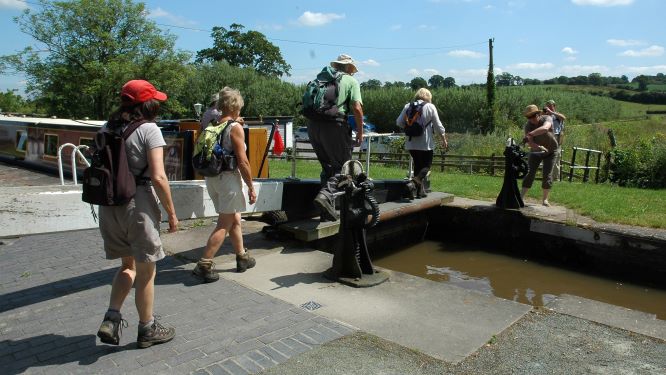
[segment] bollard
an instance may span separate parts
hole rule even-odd
[[[373,184],[364,173],[360,173],[355,178],[350,175],[337,175],[338,187],[342,191],[340,216],[339,237],[334,253],[332,267],[323,274],[327,278],[348,285],[356,287],[368,287],[380,284],[389,279],[388,274],[374,269],[368,251],[366,239],[366,229],[375,226],[379,220],[379,206],[371,193],[374,188]]]
[[[520,208],[525,206],[520,194],[517,182],[517,179],[523,178],[526,174],[528,169],[527,163],[524,159],[526,153],[522,151],[512,138],[508,138],[506,144],[504,153],[505,159],[505,167],[503,184],[499,195],[496,200],[496,205],[501,208],[510,209]]]

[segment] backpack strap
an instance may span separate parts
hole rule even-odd
[[[135,131],[142,125],[148,122],[147,120],[143,119],[130,123],[122,134],[123,141],[126,141],[129,137]],[[142,180],[146,181],[147,178],[142,175],[147,171],[149,166],[147,163],[146,165],[139,174],[135,178],[138,185]]]

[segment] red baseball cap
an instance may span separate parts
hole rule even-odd
[[[122,87],[121,96],[125,96],[135,103],[142,103],[152,99],[163,101],[167,99],[167,95],[164,93],[157,90],[150,82],[143,80],[130,80]]]

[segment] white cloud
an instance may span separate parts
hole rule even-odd
[[[13,0],[0,0],[0,9],[16,9],[21,10],[27,8],[28,8],[28,4],[23,1]]]
[[[395,24],[390,27],[390,30],[395,31],[402,29],[402,25],[400,24]]]
[[[666,65],[653,65],[655,66],[632,67],[621,67],[620,70],[639,75],[642,74],[652,74],[663,73],[666,69]]]
[[[507,69],[514,70],[538,70],[551,69],[555,66],[551,63],[517,63],[519,64],[515,64],[507,66]]]
[[[428,69],[424,69],[423,73],[431,76],[434,75],[439,74],[439,71],[435,69],[429,68]]]
[[[298,19],[299,23],[304,26],[311,26],[313,27],[322,26],[336,20],[343,19],[345,18],[345,14],[324,13],[305,11]]]
[[[662,56],[664,53],[664,47],[655,45],[649,47],[638,51],[634,50],[628,50],[618,54],[619,56],[636,57],[651,57]]]
[[[630,40],[618,39],[608,39],[606,42],[611,45],[616,46],[622,47],[635,46],[647,44],[643,41],[638,40],[634,40],[628,39]]]
[[[492,5],[487,5],[483,7],[483,9],[488,11],[493,9],[496,8]]]
[[[607,73],[611,70],[607,66],[599,65],[566,65],[559,69],[565,75],[569,76],[588,75],[592,73]]]
[[[359,62],[359,65],[376,66],[380,66],[380,64],[376,61],[372,59],[367,59],[369,60],[366,60]]]
[[[417,26],[417,29],[424,31],[431,30],[435,30],[436,28],[436,26],[424,24],[421,24]]]
[[[587,6],[600,6],[604,7],[621,6],[631,5],[635,0],[571,0],[572,3],[576,5]]]
[[[409,74],[411,76],[415,77],[420,75],[420,71],[418,69],[412,68],[408,70],[407,74]]]
[[[156,7],[158,8],[148,10],[148,14],[147,17],[155,19],[160,18],[164,19],[176,26],[191,26],[196,25],[196,22],[191,20],[186,19],[186,18],[174,15],[165,10],[160,7]]]
[[[574,48],[569,47],[565,47],[560,51],[566,54],[571,55],[578,54],[578,51],[573,49]]]
[[[453,57],[474,58],[479,58],[483,56],[481,53],[473,51],[467,50],[454,50],[449,52],[446,54]]]

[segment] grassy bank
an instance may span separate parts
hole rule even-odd
[[[572,209],[576,214],[586,216],[600,222],[614,223],[666,229],[666,190],[653,190],[624,188],[606,184],[590,184],[560,182],[555,185],[551,194],[551,203]],[[495,201],[504,180],[500,177],[454,173],[432,172],[431,185],[433,190],[446,192],[461,197],[483,200]],[[399,179],[405,177],[405,169],[371,166],[371,177],[375,179]],[[321,166],[316,162],[306,161],[297,161],[297,176],[301,178],[318,178]],[[270,164],[270,174],[272,178],[281,178],[289,176],[291,172],[291,163],[284,161],[272,160]],[[540,200],[541,190],[537,181],[528,196]]]

